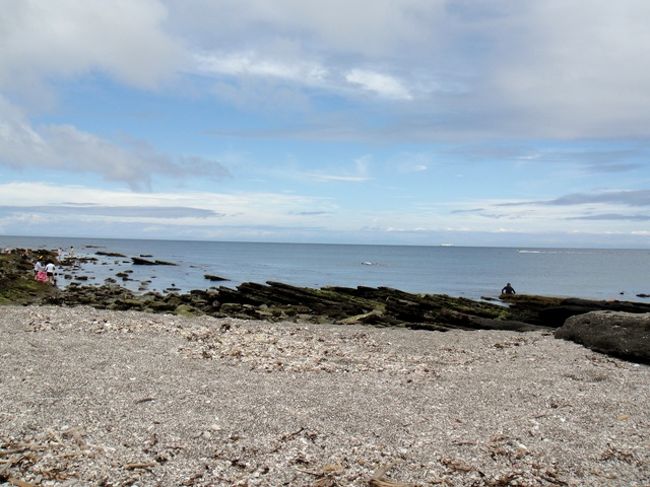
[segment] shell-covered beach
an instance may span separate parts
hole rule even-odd
[[[650,368],[593,352],[577,344],[553,338],[548,332],[472,331],[433,332],[394,328],[278,323],[98,310],[86,307],[5,306],[0,317],[0,485],[209,486],[422,486],[437,485],[460,486],[650,486]]]

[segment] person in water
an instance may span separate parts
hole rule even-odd
[[[508,282],[505,287],[501,290],[501,294],[512,295],[516,294],[515,290],[514,289],[511,285],[512,284]]]

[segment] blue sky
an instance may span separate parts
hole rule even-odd
[[[650,2],[643,0],[538,0],[529,2],[466,0],[331,0],[327,3],[301,0],[41,0],[0,0],[0,234],[98,237],[438,245],[650,247],[650,219]]]

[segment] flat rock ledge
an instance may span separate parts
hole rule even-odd
[[[103,310],[88,307],[4,306],[0,320],[0,486],[201,486],[383,487],[448,486],[609,486],[646,487],[650,476],[650,367],[610,358],[542,331],[523,333],[495,330],[437,332],[353,325],[309,324]]]

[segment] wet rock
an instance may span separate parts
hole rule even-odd
[[[204,274],[204,278],[211,281],[228,281],[229,279],[214,275],[208,274]]]
[[[573,341],[581,344],[595,351],[636,362],[650,364],[650,313],[643,314],[611,311],[594,311],[567,319],[564,325],[555,331],[555,337]]]
[[[194,316],[202,314],[200,311],[193,307],[189,305],[185,304],[182,304],[177,306],[174,310],[174,314],[176,314],[182,316]]]
[[[563,325],[569,317],[594,311],[619,311],[633,313],[650,313],[650,304],[636,302],[613,300],[602,301],[577,298],[568,298],[522,295],[502,297],[505,302],[511,303],[507,313],[511,319],[557,328]]]
[[[95,255],[114,257],[127,257],[126,255],[119,253],[115,252],[99,251],[98,251],[94,253],[97,254]]]
[[[151,260],[139,257],[131,257],[132,263],[134,265],[159,265],[176,266],[177,264],[171,262],[159,260]]]

